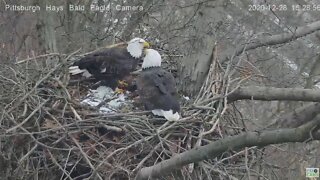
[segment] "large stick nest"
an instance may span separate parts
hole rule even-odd
[[[75,58],[74,55],[65,55],[51,54],[29,59],[17,64],[6,63],[1,69],[0,79],[1,87],[0,105],[2,110],[1,117],[1,142],[0,167],[1,177],[17,179],[32,179],[37,176],[43,179],[82,179],[87,177],[101,179],[129,179],[134,178],[139,169],[155,164],[194,147],[206,144],[228,135],[238,134],[243,128],[236,119],[237,114],[234,110],[229,113],[224,98],[217,98],[213,101],[205,101],[230,88],[219,73],[221,68],[218,63],[213,63],[207,79],[198,96],[193,98],[192,103],[181,103],[184,105],[181,122],[168,122],[163,119],[155,117],[148,112],[135,108],[111,114],[101,114],[94,108],[79,103],[79,98],[87,91],[81,85],[69,86],[69,76],[67,71],[70,59]],[[187,179],[193,179],[200,176],[209,177],[219,176],[232,177],[226,168],[228,159],[226,154],[220,158],[197,164],[192,164],[184,168],[175,175]]]

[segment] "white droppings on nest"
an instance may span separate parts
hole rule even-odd
[[[182,95],[184,96],[182,97],[187,101],[189,101],[191,99],[187,96]]]
[[[109,87],[103,86],[98,87],[96,90],[90,90],[91,94],[92,96],[93,94],[93,97],[102,101],[103,100],[112,98],[114,95],[114,91]],[[90,94],[89,95],[90,97]]]
[[[124,104],[126,96],[124,94],[120,94],[117,98],[112,100],[108,102],[108,104],[110,107],[117,108],[121,107],[122,104]]]
[[[122,106],[128,103],[127,99],[126,101],[127,96],[124,94],[115,94],[115,92],[109,87],[104,86],[100,86],[95,90],[89,90],[89,92],[87,96],[80,103],[85,104],[94,107],[100,106],[99,108],[99,112],[101,113],[105,113],[105,114],[117,112]]]
[[[99,112],[105,114],[114,113],[115,111],[106,107],[100,107],[99,110]]]
[[[87,98],[80,102],[83,104],[84,104],[94,107],[98,106],[101,102],[101,101],[95,99],[90,97]]]

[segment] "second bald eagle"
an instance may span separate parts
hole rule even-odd
[[[114,89],[118,86],[119,80],[123,80],[127,76],[136,69],[138,62],[142,59],[143,49],[149,47],[149,43],[140,38],[134,38],[128,42],[117,45],[99,50],[87,55],[78,61],[73,64],[69,69],[71,75],[81,74],[87,77],[93,76],[97,80],[102,80],[103,84],[110,87]]]
[[[152,49],[145,49],[145,55],[142,66],[142,70],[139,76],[137,77],[136,82],[137,87],[139,96],[141,101],[144,105],[146,110],[151,110],[154,115],[166,117],[165,118],[170,121],[175,121],[179,120],[180,116],[180,106],[177,98],[177,94],[176,85],[173,75],[169,72],[161,68],[161,56],[156,50]]]

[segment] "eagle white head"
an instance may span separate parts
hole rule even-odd
[[[144,48],[148,48],[150,47],[149,43],[144,40],[144,39],[139,38],[135,38],[131,40],[128,43],[127,50],[130,54],[130,55],[135,58],[139,58],[143,55],[142,54]]]
[[[144,69],[152,67],[161,67],[161,60],[162,62],[161,56],[158,51],[157,51],[153,49],[145,49],[145,56],[143,60],[142,69]]]

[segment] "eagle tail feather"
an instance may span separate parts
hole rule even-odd
[[[173,113],[173,110],[170,109],[169,111],[161,111],[163,112],[163,116],[169,121],[178,121],[180,118],[180,116],[178,112]]]
[[[154,109],[156,110],[152,110],[152,113],[155,115],[165,117],[165,119],[167,119],[169,121],[178,121],[180,118],[180,114],[177,112],[173,113],[173,110],[171,109],[167,111],[159,109]]]
[[[157,116],[163,116],[162,110],[160,109],[155,109],[151,111],[153,112],[152,113]]]
[[[81,74],[86,77],[88,77],[86,78],[93,76],[88,72],[89,71],[85,69],[81,69],[77,66],[73,66],[69,67],[69,72],[71,75],[75,75],[83,73]]]
[[[79,67],[77,66],[72,66],[70,67],[69,68],[69,73],[73,75],[79,74],[85,72],[84,68],[83,70],[79,69]]]

